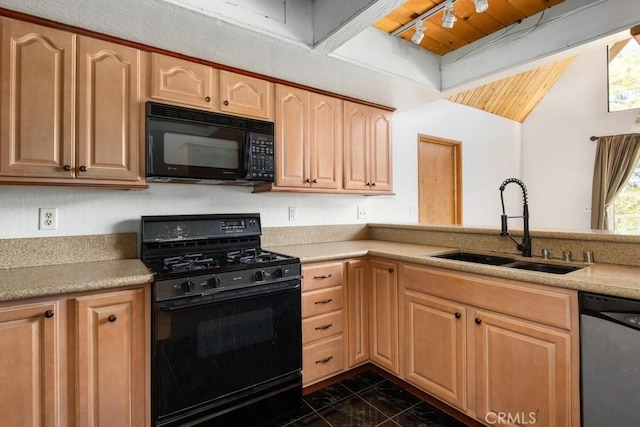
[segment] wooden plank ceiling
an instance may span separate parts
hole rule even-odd
[[[493,33],[500,31],[524,19],[538,14],[546,9],[563,2],[563,0],[488,0],[489,8],[481,13],[476,13],[474,0],[455,0],[453,4],[457,20],[452,28],[443,28],[442,23],[443,12],[440,11],[423,21],[424,37],[418,46],[434,54],[442,56]],[[538,104],[572,61],[573,57],[525,72],[450,96],[449,100],[498,115],[522,123]],[[375,27],[390,34],[414,20],[424,13],[449,0],[410,0],[374,24]],[[397,35],[409,43],[415,32],[415,25]]]
[[[438,12],[423,22],[425,36],[420,44],[421,47],[437,55],[443,55],[505,28],[528,17],[535,15],[544,10],[563,2],[563,0],[488,0],[489,6],[487,10],[481,13],[476,13],[474,0],[456,0],[453,4],[457,20],[452,28],[442,28],[442,12]],[[390,34],[429,10],[446,1],[444,0],[409,0],[373,25]],[[398,36],[411,43],[411,39],[415,32],[415,28],[411,27]]]
[[[450,96],[448,100],[501,116],[522,123],[544,97],[548,91],[559,78],[574,59],[574,57],[570,57],[563,60],[534,69],[463,92]]]

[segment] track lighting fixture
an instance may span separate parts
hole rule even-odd
[[[454,7],[452,3],[449,3],[445,6],[442,19],[442,24],[443,28],[453,28],[454,24],[457,19],[455,15],[455,11]]]
[[[424,37],[424,29],[423,25],[422,20],[417,20],[415,23],[415,32],[411,39],[411,41],[418,46]]]
[[[474,0],[475,8],[475,9],[477,13],[481,13],[487,10],[489,6],[488,1],[489,0]]]

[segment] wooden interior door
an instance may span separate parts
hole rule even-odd
[[[418,150],[418,165],[419,223],[434,224],[462,224],[462,183],[461,160],[461,142],[422,135],[419,135]]]

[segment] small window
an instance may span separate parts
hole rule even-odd
[[[640,233],[640,163],[631,176],[625,187],[615,200],[613,209],[614,215],[614,230],[633,233]]]
[[[608,48],[608,83],[609,111],[612,112],[640,108],[640,43],[633,38],[616,43]]]

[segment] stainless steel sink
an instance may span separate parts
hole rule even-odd
[[[489,265],[499,266],[510,263],[514,262],[515,260],[511,258],[482,254],[472,253],[459,251],[459,252],[448,253],[444,254],[437,255],[433,255],[433,257],[438,258],[477,263]]]
[[[575,271],[581,268],[573,266],[563,265],[550,264],[524,261],[517,261],[503,266],[507,267],[512,268],[532,271],[550,273],[555,274],[566,274],[570,272]]]
[[[512,258],[459,251],[457,252],[448,253],[437,255],[432,255],[432,257],[437,258],[468,262],[489,265],[539,272],[555,274],[565,274],[580,269],[581,267],[536,262],[532,261],[518,261]]]

